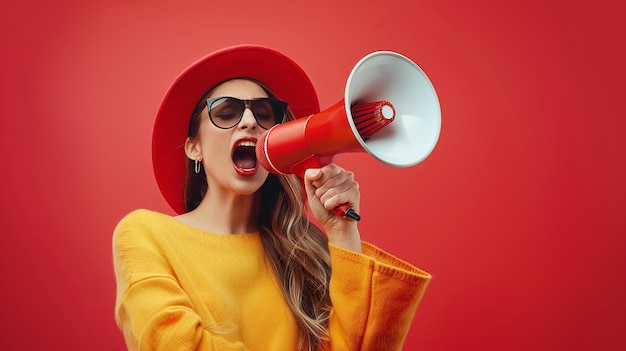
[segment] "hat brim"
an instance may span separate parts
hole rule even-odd
[[[154,174],[159,188],[166,201],[177,214],[186,212],[183,195],[186,172],[186,156],[184,150],[189,120],[195,106],[199,100],[209,89],[226,80],[243,77],[256,79],[261,82],[280,99],[287,102],[292,113],[297,117],[307,116],[320,110],[317,95],[310,79],[300,66],[283,54],[271,48],[255,45],[239,45],[218,50],[198,60],[182,72],[174,81],[166,92],[157,113],[152,134],[152,157]]]

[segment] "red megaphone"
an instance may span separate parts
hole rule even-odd
[[[377,51],[364,57],[354,67],[347,81],[344,98],[330,108],[304,118],[300,118],[277,125],[265,132],[257,142],[256,151],[257,159],[261,166],[273,173],[294,174],[302,177],[307,168],[318,168],[333,162],[338,154],[352,152],[367,152],[383,163],[399,167],[413,166],[425,159],[433,150],[439,137],[441,122],[440,106],[435,90],[425,73],[411,60],[395,52]],[[361,218],[345,204],[332,211],[341,216],[346,216],[357,220]]]

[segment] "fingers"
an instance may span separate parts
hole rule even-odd
[[[331,210],[337,206],[344,203],[348,203],[357,210],[359,202],[359,185],[354,179],[354,174],[334,164],[329,164],[320,169],[310,169],[305,172],[305,183],[309,197],[313,196],[318,199],[326,210]]]

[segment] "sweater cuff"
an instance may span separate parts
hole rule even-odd
[[[340,247],[329,242],[329,246],[331,258],[331,267],[334,261],[341,260],[345,260],[358,265],[366,267],[383,275],[414,284],[420,285],[428,282],[433,277],[428,273],[420,269],[405,261],[400,259],[368,242],[362,242],[362,246],[363,254]]]

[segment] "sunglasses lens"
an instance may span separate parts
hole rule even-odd
[[[275,106],[276,101],[269,99],[260,99],[252,101],[252,102],[250,107],[256,119],[258,124],[262,127],[268,129],[272,127],[281,121],[282,121],[282,116],[280,111],[280,107]],[[278,119],[277,116],[281,116]]]
[[[243,113],[245,106],[243,102],[230,98],[221,98],[214,101],[209,108],[209,115],[213,122],[220,128],[230,128],[236,125],[239,121]]]

